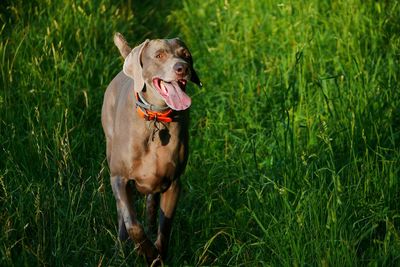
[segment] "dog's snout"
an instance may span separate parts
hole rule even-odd
[[[177,75],[186,75],[188,72],[188,64],[181,62],[177,62],[173,67],[174,70]]]

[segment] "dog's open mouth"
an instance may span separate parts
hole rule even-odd
[[[167,105],[171,108],[175,110],[184,110],[190,107],[191,103],[191,98],[185,93],[186,85],[187,81],[183,79],[167,82],[159,78],[153,78],[153,84],[162,98],[164,99]]]

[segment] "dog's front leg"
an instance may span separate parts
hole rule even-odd
[[[137,221],[135,212],[134,211],[128,191],[131,191],[128,187],[128,179],[118,176],[112,176],[111,181],[112,189],[116,200],[119,217],[119,228],[120,239],[122,234],[127,232],[130,238],[135,242],[138,252],[145,255],[147,261],[150,265],[158,256],[158,252],[157,249],[147,237],[141,224]]]
[[[160,209],[159,226],[157,239],[155,243],[160,253],[162,258],[164,259],[167,253],[171,229],[172,225],[172,221],[176,207],[179,196],[180,186],[178,180],[174,180],[168,190],[161,194],[160,205]]]

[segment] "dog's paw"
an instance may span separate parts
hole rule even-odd
[[[162,266],[160,265],[154,265],[152,264],[157,264],[157,262],[161,261],[161,257],[157,249],[150,240],[146,238],[145,240],[140,243],[135,244],[135,250],[138,254],[143,255],[145,256],[148,266]]]
[[[158,255],[157,258],[156,258],[151,262],[150,266],[153,267],[160,266],[164,266],[164,264],[162,260],[161,255]]]

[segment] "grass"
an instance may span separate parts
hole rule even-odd
[[[195,59],[195,66],[205,87],[190,86],[193,102],[191,112],[191,149],[188,167],[182,179],[183,189],[173,229],[170,253],[167,263],[171,266],[191,265],[254,266],[392,266],[400,265],[400,87],[400,4],[396,1],[239,1],[151,1],[140,4],[130,1],[20,1],[0,2],[0,83],[0,266],[83,266],[113,266],[144,265],[129,246],[125,251],[114,247],[117,237],[115,204],[108,181],[108,169],[105,160],[105,144],[100,122],[100,112],[104,90],[112,78],[122,68],[122,61],[112,41],[113,32],[121,31],[133,45],[146,38],[180,36],[190,47]],[[141,214],[144,202],[138,197],[137,205]]]

